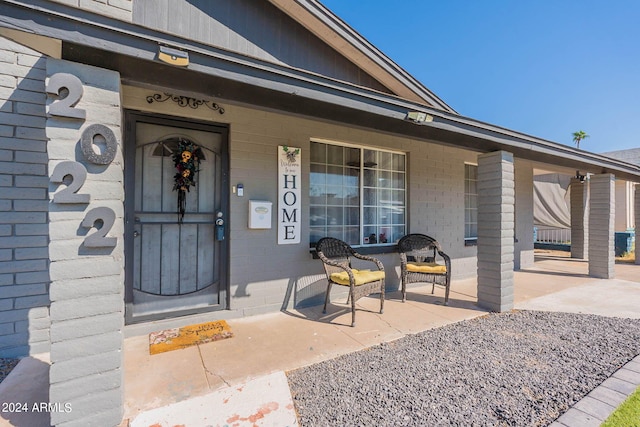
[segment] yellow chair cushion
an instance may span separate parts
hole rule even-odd
[[[431,262],[414,262],[410,263],[407,263],[407,271],[410,272],[426,273],[441,274],[446,274],[447,271],[446,266]]]
[[[352,269],[355,281],[355,285],[357,286],[376,281],[384,279],[385,275],[384,271],[380,271],[360,270]],[[337,284],[349,286],[350,285],[349,274],[345,271],[340,272],[331,274],[331,280]]]

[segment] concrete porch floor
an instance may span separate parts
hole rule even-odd
[[[184,419],[171,419],[172,415],[151,412],[149,417],[137,416],[145,411],[216,391],[243,387],[248,382],[305,366],[384,342],[395,340],[409,334],[480,316],[487,313],[476,305],[476,279],[467,279],[452,282],[449,306],[442,306],[444,291],[437,286],[433,296],[430,285],[408,289],[408,302],[402,303],[399,291],[387,293],[383,315],[378,314],[379,300],[376,296],[360,299],[357,304],[356,327],[350,327],[350,309],[342,298],[333,298],[326,315],[322,315],[322,306],[227,321],[234,333],[234,338],[150,356],[147,335],[125,339],[125,417],[135,421],[132,426],[175,425],[184,423]],[[581,312],[613,316],[640,318],[640,285],[628,287],[631,281],[640,284],[640,265],[616,264],[616,280],[595,279],[587,275],[589,263],[556,253],[537,253],[535,266],[515,273],[515,304],[517,309]],[[281,408],[285,413],[279,422],[276,418],[263,419],[264,425],[293,425],[286,419],[295,418],[290,396],[282,396]],[[218,422],[245,420],[261,409],[245,402],[246,416],[238,418],[237,410],[222,414]],[[175,406],[173,412],[187,411],[186,407]],[[218,411],[231,411],[222,404]],[[228,425],[246,425],[232,422]]]
[[[343,298],[333,297],[325,316],[321,306],[245,318],[226,320],[234,334],[233,338],[149,356],[148,338],[146,334],[125,339],[124,349],[125,419],[131,421],[131,427],[197,426],[296,425],[295,413],[284,372],[432,328],[484,315],[485,311],[476,306],[476,279],[467,279],[452,282],[449,306],[442,306],[444,291],[437,286],[433,296],[430,285],[409,289],[407,303],[401,303],[400,291],[386,294],[384,315],[378,314],[379,300],[376,296],[360,299],[357,304],[356,327],[350,327],[351,313]],[[589,277],[587,261],[571,259],[564,253],[537,253],[535,266],[515,273],[515,308],[553,311],[578,312],[620,317],[640,318],[640,265],[616,263],[616,280],[605,280]],[[0,386],[0,401],[44,401],[47,397],[40,395],[47,389],[48,369],[46,358],[41,361],[28,358],[23,360],[7,379]],[[48,426],[48,417],[17,417],[6,419],[0,413],[0,425],[27,426]],[[217,320],[214,312],[210,320]]]

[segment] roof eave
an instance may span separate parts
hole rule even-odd
[[[425,103],[434,108],[456,114],[456,111],[368,41],[361,35],[317,0],[268,0],[273,4],[357,65],[361,67],[399,96],[415,102]]]
[[[253,97],[256,105],[361,127],[422,140],[484,152],[503,149],[514,153],[517,157],[575,168],[594,173],[611,172],[624,179],[640,182],[640,166],[634,165],[492,125],[413,102],[308,73],[222,51],[174,36],[42,0],[30,0],[28,5],[19,0],[4,0],[0,5],[0,27],[21,29],[44,36],[57,38],[73,45],[82,46],[89,51],[105,51],[114,58],[118,56],[151,67],[168,67],[167,78],[182,73],[196,72],[209,78],[232,83],[245,98]],[[154,60],[159,43],[178,46],[189,51],[191,62],[187,70],[166,66]],[[434,121],[417,124],[406,120],[408,111],[423,111],[432,116]],[[170,83],[177,89],[197,90],[206,86],[188,87],[195,79],[174,78]],[[223,97],[230,94],[222,91],[211,95]]]

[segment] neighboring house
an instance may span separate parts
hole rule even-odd
[[[74,405],[71,413],[51,413],[52,425],[117,425],[122,415],[122,337],[201,321],[253,315],[316,302],[325,288],[320,262],[313,255],[313,244],[320,236],[334,235],[385,262],[388,287],[397,289],[399,260],[394,244],[404,233],[426,233],[438,239],[452,259],[453,278],[478,277],[478,305],[498,312],[513,308],[513,270],[533,265],[533,168],[575,170],[591,174],[590,220],[586,228],[583,202],[572,202],[573,243],[580,233],[598,237],[600,243],[589,251],[590,275],[607,278],[613,277],[613,229],[611,225],[614,177],[640,182],[640,167],[461,116],[316,0],[100,0],[4,0],[0,5],[0,356],[14,356],[51,352],[49,399]],[[186,166],[197,185],[175,177],[174,152]],[[175,187],[188,189],[181,199]]]
[[[615,186],[616,211],[615,216],[615,231],[622,232],[635,229],[637,223],[635,213],[636,199],[635,201],[634,183],[622,180],[617,180]],[[602,153],[604,155],[608,157],[632,164],[640,166],[640,148],[631,149]]]
[[[536,231],[537,243],[561,244],[570,242],[571,226],[571,205],[570,201],[571,186],[570,186],[572,175],[565,173],[549,173],[543,170],[534,170],[534,224]],[[615,223],[614,228],[616,232],[627,232],[635,230],[635,205],[634,182],[616,178],[615,185]],[[601,153],[605,156],[635,165],[640,165],[640,148]],[[586,177],[586,181],[588,185],[588,177]]]

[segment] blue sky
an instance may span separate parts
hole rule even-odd
[[[322,3],[462,115],[563,144],[573,145],[572,133],[582,129],[591,136],[581,142],[581,148],[595,153],[640,147],[638,128],[640,121],[640,0],[538,0],[534,1],[506,0],[322,0]]]

